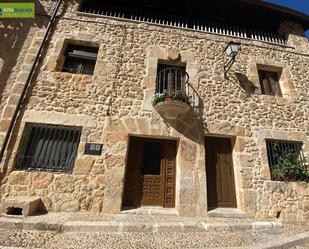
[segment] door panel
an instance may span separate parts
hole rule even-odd
[[[141,188],[141,184],[139,174],[140,176],[140,161],[142,157],[143,150],[143,140],[137,138],[133,139],[130,139],[129,143],[128,156],[127,162],[126,173],[124,193],[123,202],[123,206],[130,207],[136,207],[140,201],[139,200],[138,201],[139,197],[137,190]]]
[[[229,138],[223,138],[207,137],[205,141],[206,149],[206,160],[207,182],[207,189],[208,207],[236,207],[236,202],[235,187],[233,170],[232,157],[232,153],[231,142]]]
[[[139,196],[141,201],[141,205],[151,205],[158,206],[162,205],[163,199],[164,197],[162,192],[164,187],[162,185],[164,180],[162,160],[163,148],[162,144],[158,141],[154,141],[144,140],[143,143],[143,157],[141,163],[140,180],[142,187],[139,192]]]
[[[175,185],[176,175],[175,168],[176,146],[176,142],[174,141],[166,141],[165,144],[164,163],[163,161],[165,168],[165,179],[164,183],[165,183],[164,187],[165,203],[165,207],[170,208],[175,207]]]
[[[132,207],[147,205],[169,207],[175,207],[175,178],[176,174],[175,169],[176,145],[176,141],[154,139],[136,138],[130,138],[129,150],[124,194],[123,202],[123,206]]]
[[[141,181],[142,187],[140,192],[141,204],[141,205],[145,205],[162,206],[163,199],[162,188],[162,183],[161,176],[153,175],[145,175],[141,177]]]

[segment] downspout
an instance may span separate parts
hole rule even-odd
[[[36,67],[38,64],[41,54],[43,50],[49,34],[51,30],[52,26],[55,21],[56,17],[56,15],[62,2],[62,0],[58,0],[55,7],[53,9],[52,15],[50,19],[43,38],[42,42],[36,55],[33,63],[28,76],[20,97],[10,123],[6,134],[1,148],[0,155],[0,165],[2,161],[2,160],[13,130],[16,121],[22,104],[24,100],[29,86],[33,76],[35,72]]]

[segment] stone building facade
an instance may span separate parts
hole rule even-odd
[[[268,9],[287,18],[278,25],[279,34],[285,37],[285,43],[277,42],[273,36],[268,40],[253,36],[245,37],[236,32],[230,34],[172,25],[133,19],[81,11],[81,3],[77,1],[63,1],[55,23],[47,41],[20,110],[1,164],[1,201],[11,197],[34,196],[40,197],[48,211],[86,211],[108,213],[120,213],[124,208],[124,203],[136,198],[136,204],[155,203],[152,199],[144,200],[143,191],[130,182],[145,180],[133,166],[147,162],[146,147],[148,142],[150,150],[155,150],[154,146],[160,144],[161,154],[168,155],[158,163],[166,169],[159,195],[163,196],[162,206],[174,208],[180,216],[208,216],[210,195],[219,202],[217,192],[211,188],[211,182],[216,182],[208,172],[212,171],[212,160],[221,161],[211,154],[221,153],[229,169],[220,168],[231,173],[222,173],[221,185],[223,198],[226,193],[234,196],[227,206],[240,209],[248,216],[263,219],[280,218],[289,221],[305,221],[309,219],[309,184],[304,182],[283,182],[271,180],[270,168],[266,140],[277,140],[301,142],[304,156],[309,157],[309,44],[303,30],[309,27],[309,17],[295,12],[286,12],[272,6],[254,6],[254,8]],[[1,115],[0,126],[0,138],[2,143],[22,92],[36,54],[42,42],[48,19],[42,14],[34,20],[11,24],[11,20],[2,20],[0,26],[5,39],[1,39],[0,54],[1,95],[0,104]],[[46,124],[52,127],[79,127],[81,131],[74,163],[67,172],[31,168],[29,161],[22,161],[20,168],[16,166],[25,152],[29,124]],[[196,105],[187,112],[176,115],[184,106],[161,106],[162,113],[151,104],[156,87],[158,68],[160,64],[184,67],[197,99],[188,105]],[[98,50],[93,74],[70,72],[63,70],[69,45],[93,47]],[[263,94],[259,74],[260,69],[278,73],[281,95]],[[241,48],[226,80],[222,70],[228,58],[223,52],[229,41],[239,42]],[[87,147],[103,145],[102,150],[97,156],[87,152]],[[14,55],[6,49],[16,39],[19,48]],[[47,14],[51,7],[48,1],[38,1]],[[170,108],[174,118],[167,117],[164,108]],[[20,34],[18,26],[28,27]],[[169,169],[172,176],[168,179]],[[16,38],[8,38],[14,34]]]

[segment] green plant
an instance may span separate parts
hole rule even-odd
[[[161,93],[156,93],[153,98],[152,101],[152,105],[154,106],[161,102],[168,101],[181,101],[185,103],[190,104],[190,99],[180,91],[178,90],[174,90],[169,92],[166,90],[165,90]]]
[[[286,181],[304,181],[309,182],[309,172],[308,163],[307,165],[305,159],[300,158],[297,153],[289,152],[286,153],[283,153],[279,155],[275,155],[277,156],[277,164],[273,167],[271,171],[271,175],[273,180]]]

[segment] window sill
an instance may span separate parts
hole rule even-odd
[[[53,71],[54,78],[57,80],[63,80],[68,81],[66,80],[71,80],[75,82],[79,82],[83,84],[91,84],[94,78],[94,75],[82,74],[78,74],[66,72],[58,71]]]
[[[21,172],[30,173],[34,173],[38,174],[39,173],[46,174],[50,173],[48,174],[63,174],[72,175],[72,170],[62,170],[64,171],[59,170],[55,171],[51,170],[34,169],[35,168],[31,169],[13,169],[14,172]]]

